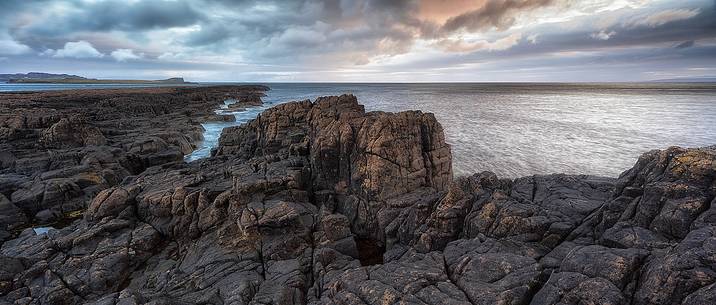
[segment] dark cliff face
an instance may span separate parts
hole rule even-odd
[[[716,227],[712,213],[716,192],[716,148],[691,149],[671,148],[647,153],[618,179],[573,175],[530,176],[513,180],[501,179],[488,172],[452,179],[450,148],[445,142],[442,128],[431,114],[366,112],[351,95],[278,105],[246,124],[224,130],[214,157],[190,163],[161,163],[102,191],[89,202],[83,219],[42,236],[26,230],[16,238],[5,242],[0,250],[0,302],[42,304],[711,304],[716,296]],[[82,136],[59,140],[76,145],[98,137]],[[67,125],[61,125],[43,134],[50,139]]]
[[[427,193],[435,193],[446,190],[452,178],[450,147],[445,143],[442,128],[432,115],[419,112],[404,112],[396,114],[379,112],[367,113],[352,94],[338,97],[318,98],[314,104],[308,101],[291,103],[278,106],[263,113],[255,120],[247,124],[227,130],[220,139],[218,155],[235,155],[245,159],[258,158],[298,158],[310,175],[306,183],[309,190],[319,197],[317,204],[330,206],[331,212],[337,211],[351,220],[352,232],[360,237],[376,239],[382,243],[386,242],[385,227],[399,225],[395,219],[403,207],[391,207],[389,202],[396,201],[402,202],[404,197],[420,191]]]

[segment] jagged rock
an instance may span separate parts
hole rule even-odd
[[[157,161],[159,166],[145,167],[163,156],[180,156],[192,143],[194,128],[118,137],[100,125],[109,142],[122,138],[117,147],[69,149],[50,157],[24,154],[15,162],[11,173],[0,172],[0,193],[11,196],[10,205],[0,199],[0,207],[42,210],[77,202],[88,205],[83,218],[41,235],[29,227],[0,246],[0,303],[65,304],[706,304],[716,299],[714,200],[716,148],[690,149],[671,148],[646,154],[617,180],[592,176],[564,175],[531,176],[508,181],[488,172],[452,180],[449,147],[434,116],[417,112],[397,113],[365,112],[352,95],[281,104],[242,126],[225,129],[214,157],[190,163]],[[135,114],[172,115],[172,105],[133,102],[130,96],[100,102]],[[190,96],[195,100],[209,98],[197,93]]]
[[[76,206],[82,204],[71,201],[79,196],[83,193],[79,186],[70,179],[62,178],[55,178],[42,181],[34,181],[12,193],[12,202],[21,209],[29,211],[33,214],[49,208],[66,206],[62,209],[69,211],[73,210]]]
[[[557,271],[553,273],[545,285],[533,299],[531,304],[587,304],[591,303],[600,304],[623,304],[632,298],[639,269],[641,262],[648,252],[636,249],[617,249],[594,245],[582,247],[576,247],[565,257]]]
[[[115,187],[101,191],[96,197],[95,197],[89,205],[84,217],[90,221],[98,221],[105,217],[118,216],[121,212],[130,207],[132,207],[132,201],[136,196],[138,189],[135,187],[127,189],[120,187]]]
[[[54,124],[42,132],[39,140],[46,146],[51,147],[71,147],[105,145],[107,140],[99,129],[84,122],[80,119],[75,118],[71,119],[64,118]]]
[[[4,194],[6,197],[10,197],[13,192],[18,189],[23,185],[28,182],[28,177],[24,175],[16,174],[0,174],[0,193]]]
[[[232,155],[247,159],[257,156],[265,156],[278,153],[283,150],[286,155],[291,145],[302,142],[307,134],[307,115],[312,106],[311,101],[302,101],[282,104],[267,110],[258,115],[257,119],[248,122],[240,126],[229,127],[221,134],[217,148],[216,155]]]
[[[537,242],[549,248],[555,247],[593,211],[600,207],[608,197],[613,186],[613,179],[587,176],[554,175],[525,177],[512,181],[499,179],[492,173],[486,172],[469,177],[458,179],[449,192],[437,206],[427,222],[427,226],[415,241],[416,247],[422,251],[440,250],[449,242],[459,237],[471,238],[483,235],[494,238],[512,238],[527,242]]]
[[[13,167],[16,160],[15,156],[10,152],[3,149],[0,153],[0,170],[1,170]],[[4,137],[0,135],[0,138],[5,139]],[[0,133],[2,133],[2,129],[0,129]],[[12,139],[7,139],[8,141]]]
[[[332,209],[346,215],[351,220],[354,232],[361,236],[374,238],[384,242],[388,221],[380,225],[375,221],[381,218],[391,218],[397,211],[389,201],[423,188],[439,191],[446,190],[452,178],[450,149],[444,140],[443,130],[432,115],[414,111],[395,114],[379,112],[367,113],[352,94],[343,96],[318,98],[315,103],[306,101],[283,104],[266,111],[255,120],[241,126],[227,129],[220,138],[217,155],[234,155],[242,158],[278,156],[303,155],[307,153],[311,167],[313,190],[333,192]],[[413,199],[413,206],[429,206],[432,202],[424,201],[419,203]],[[427,216],[417,215],[415,224]],[[393,200],[403,205],[409,200]]]
[[[712,300],[716,297],[713,287],[716,282],[716,227],[710,226],[691,231],[678,245],[663,256],[657,256],[650,260],[643,268],[636,294],[634,304],[672,304],[681,302],[688,303],[701,299]]]
[[[0,193],[0,241],[3,241],[7,238],[11,236],[11,232],[16,229],[24,225],[28,221],[24,213],[8,199],[4,195]]]
[[[229,98],[240,99],[239,104],[254,105],[261,102],[262,91],[269,89],[261,86],[210,86],[212,87],[75,90],[28,93],[0,93],[0,181],[0,192],[25,212],[27,220],[36,222],[63,221],[66,216],[86,207],[91,198],[104,189],[117,185],[126,177],[140,173],[149,167],[182,161],[184,155],[192,152],[203,138],[202,117],[214,115],[213,110]]]
[[[397,258],[379,266],[349,269],[338,275],[329,282],[320,284],[323,290],[319,292],[320,298],[310,304],[453,304],[472,304],[462,290],[452,283],[445,268],[444,258],[442,254],[438,252],[423,254],[409,249]]]
[[[577,233],[599,239],[602,243],[618,247],[653,248],[664,248],[674,244],[685,237],[695,226],[702,227],[716,225],[709,216],[710,204],[716,194],[716,152],[715,148],[691,149],[672,147],[662,151],[652,151],[641,156],[633,168],[623,173],[619,179],[612,199],[601,207],[582,227]]]
[[[445,263],[452,282],[465,292],[472,304],[524,304],[528,302],[543,282],[545,276],[542,267],[535,258],[530,255],[531,251],[521,251],[493,240],[480,241],[476,239],[468,240],[464,239],[449,244],[445,249]]]

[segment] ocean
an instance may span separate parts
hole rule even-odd
[[[420,110],[433,113],[444,128],[447,140],[452,147],[454,172],[458,175],[467,175],[483,171],[492,171],[503,177],[513,178],[527,175],[557,173],[586,174],[615,177],[635,163],[639,155],[647,151],[671,146],[696,147],[716,145],[716,84],[674,84],[652,83],[600,84],[465,83],[359,84],[331,83],[270,83],[264,106],[251,108],[241,112],[230,112],[238,118],[236,123],[205,123],[205,141],[196,152],[186,157],[188,161],[208,156],[218,140],[221,130],[225,127],[246,122],[268,107],[292,100],[314,99],[319,96],[349,93],[356,95],[367,111],[389,111]],[[11,84],[0,84],[0,91],[7,90]]]

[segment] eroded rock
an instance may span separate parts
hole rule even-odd
[[[560,304],[706,304],[713,301],[716,282],[713,214],[716,148],[670,149],[648,153],[618,179],[578,175],[543,175],[507,180],[488,172],[452,179],[449,148],[434,116],[418,112],[390,113],[366,112],[351,95],[284,104],[270,109],[244,125],[225,129],[214,157],[190,163],[158,161],[160,166],[142,167],[172,146],[180,157],[186,138],[168,133],[134,137],[117,150],[132,152],[114,163],[119,151],[98,148],[77,158],[61,157],[33,167],[44,167],[43,176],[0,173],[0,191],[1,207],[8,212],[44,208],[43,200],[63,201],[62,206],[76,199],[67,192],[82,191],[87,209],[82,220],[41,235],[29,228],[5,241],[0,249],[0,302],[38,304]],[[127,111],[166,114],[169,106],[124,104]],[[60,121],[49,118],[13,121],[16,126],[51,126]],[[13,162],[31,174],[29,162]],[[127,100],[109,99],[102,103],[119,105]],[[63,183],[73,187],[49,186],[48,181]],[[7,182],[8,177],[22,178],[21,183]],[[89,174],[87,170],[99,168],[102,174]]]

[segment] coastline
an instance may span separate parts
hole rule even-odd
[[[187,82],[182,78],[172,78],[161,80],[147,80],[115,79],[94,79],[79,77],[75,77],[73,78],[20,78],[7,80],[7,84],[144,84],[167,85],[184,85],[197,84],[192,82]]]
[[[87,201],[103,189],[119,183],[128,176],[139,174],[149,167],[180,161],[203,141],[203,122],[228,119],[214,113],[213,109],[218,108],[226,98],[235,98],[239,104],[254,105],[262,101],[254,95],[269,88],[258,86],[218,86],[208,88],[164,87],[0,93],[0,133],[2,137],[0,159],[0,188],[5,198],[28,214],[13,220],[8,226],[18,228],[39,224],[68,223],[65,219],[81,217]],[[3,228],[0,236],[4,240],[11,235]]]
[[[4,142],[0,178],[2,208],[21,216],[29,210],[81,208],[81,218],[40,235],[26,228],[16,236],[4,235],[0,256],[21,280],[10,279],[0,299],[29,298],[36,301],[62,299],[72,303],[165,300],[170,303],[197,303],[214,294],[216,304],[234,300],[280,304],[376,304],[388,297],[396,301],[463,304],[511,302],[549,304],[568,296],[584,302],[647,303],[655,297],[672,300],[710,296],[709,283],[695,284],[689,281],[700,272],[700,261],[710,259],[711,244],[716,236],[716,223],[712,222],[716,200],[716,147],[693,149],[673,147],[646,153],[618,178],[557,174],[504,179],[488,171],[454,178],[451,152],[442,127],[433,114],[420,111],[388,112],[366,111],[354,95],[322,97],[312,101],[291,102],[272,107],[245,124],[225,129],[213,156],[186,164],[182,158],[194,148],[198,122],[215,118],[212,111],[228,97],[255,104],[267,87],[218,87],[56,92],[1,95]],[[118,117],[106,108],[113,107],[132,119]],[[35,223],[41,215],[34,213],[26,223]],[[677,280],[666,282],[674,272],[680,274]],[[82,119],[72,118],[83,111],[89,115]]]

